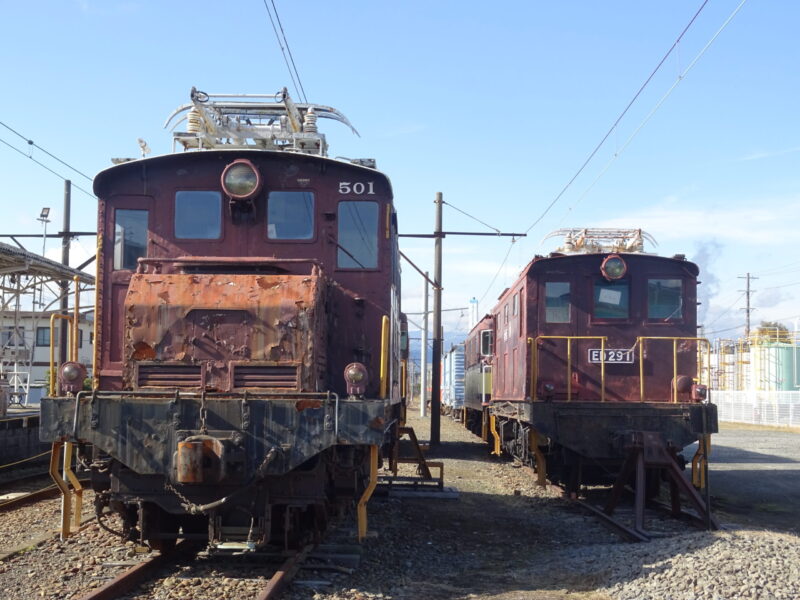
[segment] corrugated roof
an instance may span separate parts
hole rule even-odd
[[[0,272],[6,273],[16,271],[30,275],[50,277],[55,280],[68,279],[78,276],[81,283],[91,285],[95,283],[95,278],[85,272],[64,265],[36,254],[4,243],[0,243]]]

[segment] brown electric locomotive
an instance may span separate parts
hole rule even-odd
[[[698,267],[680,255],[668,258],[643,252],[645,233],[640,230],[561,230],[566,239],[564,247],[548,256],[536,256],[467,338],[467,425],[485,438],[499,455],[502,449],[537,468],[541,483],[547,478],[575,496],[584,485],[614,484],[615,499],[624,485],[632,484],[644,498],[656,495],[661,481],[670,481],[675,509],[680,491],[699,513],[707,512],[699,494],[679,474],[686,462],[679,453],[699,439],[699,449],[692,462],[694,484],[702,486],[709,434],[717,431],[716,407],[707,401],[708,341],[696,337]],[[486,394],[485,372],[491,367],[491,395]],[[614,498],[606,508],[612,512]]]
[[[396,219],[390,182],[371,160],[328,159],[326,138],[316,129],[319,116],[349,124],[344,115],[327,106],[293,103],[285,91],[273,96],[218,96],[192,90],[191,101],[172,114],[187,120],[186,132],[175,132],[175,145],[185,151],[157,157],[122,161],[95,177],[94,190],[99,199],[95,360],[92,390],[82,392],[69,362],[60,368],[58,388],[42,401],[41,439],[71,449],[77,444],[79,459],[90,469],[99,517],[107,507],[121,515],[125,536],[164,549],[180,538],[208,538],[212,549],[250,550],[274,543],[292,547],[322,528],[331,507],[345,498],[359,502],[359,534],[366,532],[365,504],[374,488],[379,457],[392,453],[400,410],[401,347],[400,292]]]

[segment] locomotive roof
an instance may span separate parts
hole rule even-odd
[[[350,169],[360,170],[386,179],[391,189],[391,182],[386,174],[372,167],[340,158],[333,158],[307,154],[289,153],[284,151],[251,149],[252,150],[232,149],[220,149],[190,152],[178,152],[151,157],[125,160],[105,169],[97,174],[94,179],[93,188],[95,195],[101,197],[108,181],[122,174],[143,169],[150,165],[154,166],[173,162],[184,162],[195,157],[203,157],[222,156],[233,153],[238,157],[248,157],[252,158],[268,156],[283,160],[299,160],[313,162],[325,162]]]
[[[347,118],[337,109],[324,105],[293,102],[285,88],[276,94],[210,94],[191,88],[190,102],[180,106],[168,117],[164,127],[168,128],[175,118],[181,115],[171,129],[186,121],[186,132],[173,132],[173,153],[145,159],[149,149],[141,138],[138,143],[142,149],[142,159],[112,159],[115,165],[99,173],[94,180],[95,194],[100,194],[105,181],[132,168],[142,168],[148,164],[159,164],[188,154],[216,152],[236,152],[240,155],[263,156],[268,153],[318,161],[328,161],[344,166],[366,169],[372,174],[377,173],[388,180],[387,176],[376,170],[374,159],[329,158],[327,154],[328,146],[324,135],[317,128],[317,118],[328,118],[342,123],[359,135]],[[179,143],[185,152],[175,151]]]
[[[554,252],[546,256],[536,256],[522,269],[521,276],[526,275],[536,268],[545,269],[554,263],[550,261],[560,261],[601,263],[608,255],[617,255],[622,257],[626,260],[643,261],[648,261],[679,264],[685,268],[694,276],[699,275],[699,267],[694,263],[686,259],[684,255],[678,254],[671,257],[667,257],[649,253],[635,252],[606,252],[586,254],[567,254],[559,252]]]

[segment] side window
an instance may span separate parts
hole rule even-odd
[[[222,230],[222,200],[220,192],[212,191],[177,191],[175,198],[175,221],[174,225],[175,237],[179,239],[220,239]]]
[[[648,302],[647,311],[648,319],[679,319],[683,318],[683,292],[681,279],[648,279]]]
[[[615,281],[611,282],[603,281],[597,281],[594,286],[594,296],[593,317],[599,319],[627,319],[629,316],[629,283],[626,281]]]
[[[545,323],[571,323],[570,289],[570,282],[551,282],[545,282]]]
[[[515,293],[513,297],[513,303],[512,314],[513,316],[517,316],[519,311],[519,293]]]
[[[480,332],[480,355],[484,357],[492,356],[493,352],[493,332],[490,330],[484,330]]]
[[[124,269],[135,270],[137,266],[137,259],[146,256],[146,252],[148,221],[148,210],[118,209],[115,212],[114,241],[114,269]]]
[[[509,305],[506,303],[504,306],[504,323],[508,325],[509,319]]]
[[[341,268],[360,269],[373,269],[378,267],[378,206],[377,202],[361,201],[340,201],[338,208],[338,237],[337,266]]]
[[[274,191],[269,193],[267,201],[267,235],[268,239],[307,240],[314,238],[314,196],[312,192],[306,191]]]

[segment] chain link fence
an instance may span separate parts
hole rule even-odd
[[[800,391],[727,391],[711,390],[711,402],[717,405],[719,421],[764,425],[795,427],[800,427]]]

